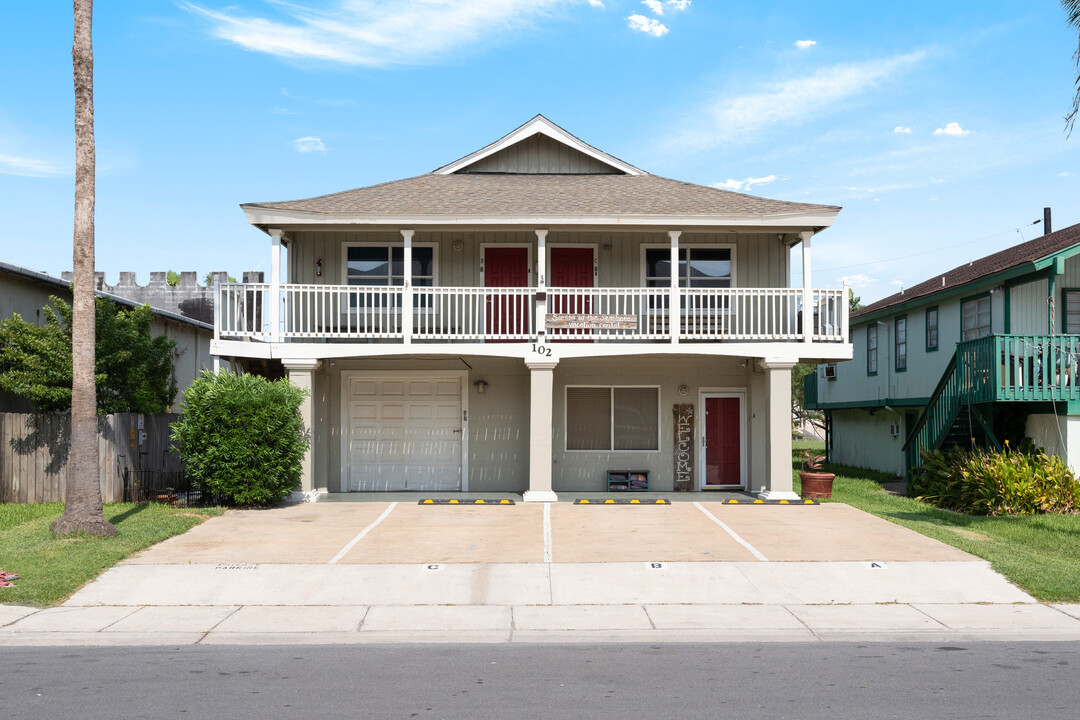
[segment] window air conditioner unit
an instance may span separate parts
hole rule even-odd
[[[836,379],[836,364],[827,364],[823,366],[823,376],[825,379],[834,380]]]

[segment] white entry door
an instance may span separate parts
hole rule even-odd
[[[391,377],[358,376],[348,378],[347,399],[348,436],[347,449],[347,491],[452,491],[461,489],[462,421],[461,379],[456,377]]]

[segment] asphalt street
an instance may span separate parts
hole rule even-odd
[[[277,718],[439,718],[451,720],[538,718],[1019,718],[1076,718],[1080,704],[1080,643],[962,643],[950,644],[888,643],[649,645],[482,645],[121,648],[3,648],[0,652],[0,708],[5,718]]]

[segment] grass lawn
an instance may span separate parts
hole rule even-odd
[[[0,504],[0,570],[21,575],[12,588],[0,588],[0,603],[42,607],[59,604],[98,574],[139,550],[186,531],[209,517],[222,514],[221,508],[177,508],[161,505],[109,504],[104,507],[104,516],[118,528],[116,538],[92,538],[85,535],[56,540],[49,530],[49,524],[63,512],[62,503],[24,505]]]
[[[990,561],[994,569],[1039,600],[1049,602],[1080,602],[1080,514],[1064,515],[1007,516],[988,517],[965,515],[932,507],[910,498],[894,496],[883,492],[880,483],[895,481],[891,475],[839,465],[828,465],[827,470],[836,474],[832,501],[848,504]],[[802,461],[799,452],[809,448],[823,453],[823,443],[796,442],[796,461]],[[800,489],[797,471],[794,480],[796,493]]]

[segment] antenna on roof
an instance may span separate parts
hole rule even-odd
[[[1051,207],[1045,207],[1044,210],[1043,220],[1042,220],[1044,227],[1044,235],[1048,235],[1052,232],[1051,211]]]

